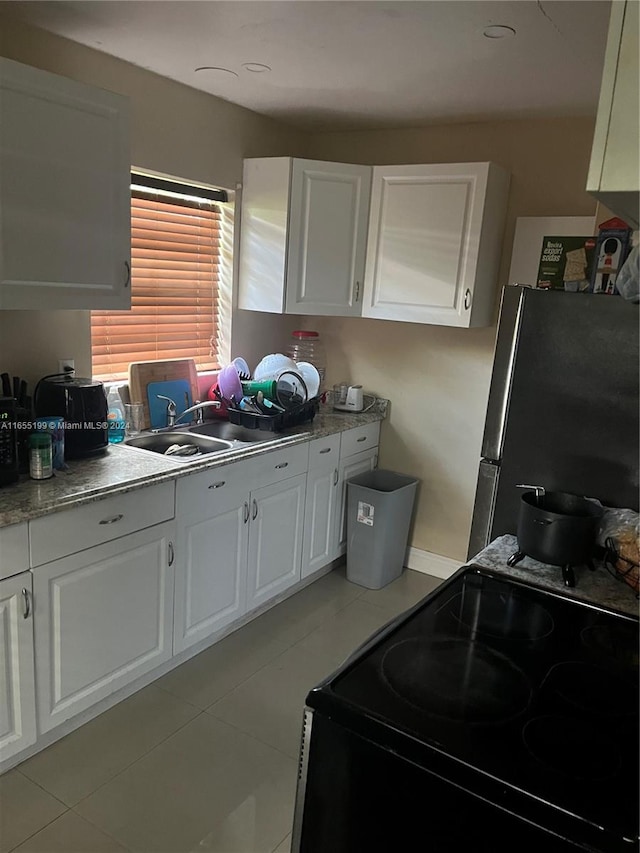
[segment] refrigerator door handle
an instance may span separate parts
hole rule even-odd
[[[480,463],[467,559],[470,560],[492,541],[493,537],[492,533],[494,510],[500,474],[500,466],[491,461],[483,459]]]
[[[482,447],[482,457],[493,460],[500,460],[502,456],[506,423],[509,409],[513,372],[520,333],[520,328],[527,288],[519,286],[507,286],[503,289],[493,368]]]

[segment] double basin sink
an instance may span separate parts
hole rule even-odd
[[[232,424],[227,421],[214,421],[202,424],[178,426],[164,430],[144,433],[125,439],[124,444],[131,447],[161,455],[166,455],[168,459],[180,462],[191,462],[201,459],[203,455],[208,455],[225,452],[280,439],[281,433],[259,430],[251,430],[239,425]],[[176,445],[183,449],[175,452]],[[168,448],[175,449],[167,455]]]

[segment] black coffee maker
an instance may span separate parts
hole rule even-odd
[[[64,418],[64,436],[65,458],[70,459],[87,457],[103,453],[108,445],[107,404],[105,390],[102,382],[86,378],[79,378],[67,373],[45,376],[38,382],[34,394],[34,405],[36,417],[60,416]]]

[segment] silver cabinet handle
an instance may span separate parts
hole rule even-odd
[[[468,288],[465,292],[464,301],[464,307],[467,311],[470,308],[471,304],[471,292]]]
[[[337,468],[335,468],[334,471],[333,485],[335,486],[338,484],[339,476],[339,472]]]
[[[249,505],[245,500],[244,504],[243,519],[243,523],[247,523],[249,519],[250,514]]]
[[[213,483],[208,486],[208,489],[217,489],[222,487],[225,485],[226,481],[220,481]]]
[[[358,444],[359,443],[367,440],[367,436],[363,436],[359,438],[357,440]]]
[[[276,465],[275,466],[276,469],[283,469],[287,467],[289,463],[287,462],[283,462]]]
[[[256,520],[258,513],[258,507],[257,502],[254,498],[252,502],[253,506],[252,520]]]
[[[360,291],[360,282],[356,280],[355,285],[355,297],[354,301],[357,302],[359,301]]]
[[[171,540],[168,544],[168,566],[172,566],[174,561],[175,555],[174,546]]]
[[[330,446],[329,448],[325,448],[319,451],[320,454],[325,454],[330,452],[331,450]]]
[[[119,521],[124,517],[123,514],[119,514],[99,521],[99,525],[107,525],[115,523]]]
[[[22,588],[23,604],[23,618],[26,619],[31,615],[31,606],[29,592],[26,588]]]
[[[129,262],[125,260],[126,274],[127,272],[126,279],[124,284],[124,288],[128,288],[131,280],[131,267]]]

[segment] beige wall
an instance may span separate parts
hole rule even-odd
[[[417,548],[463,561],[466,555],[495,340],[495,328],[465,330],[376,320],[354,319],[307,318],[305,327],[319,330],[328,348],[328,383],[347,378],[392,400],[390,416],[382,428],[380,466],[417,476],[422,480],[411,544]],[[306,155],[320,159],[372,164],[484,161],[491,160],[510,170],[511,181],[501,269],[496,288],[496,308],[500,286],[506,284],[516,216],[593,215],[597,204],[585,191],[594,120],[574,119],[461,124],[411,130],[318,134],[310,139]]]
[[[294,155],[302,152],[304,134],[285,125],[68,40],[3,17],[0,8],[0,55],[37,67],[129,96],[131,100],[131,163],[138,167],[231,189],[241,180],[243,157]],[[90,375],[89,313],[85,311],[62,312],[0,311],[0,369],[23,376],[32,383],[41,376],[56,370],[58,357],[73,357],[80,375]],[[260,314],[258,338],[254,333],[256,319],[243,312],[234,312],[232,344],[233,351],[254,350],[276,347],[287,340],[296,320]]]

